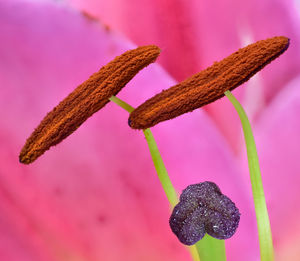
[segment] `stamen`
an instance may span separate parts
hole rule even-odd
[[[52,146],[58,144],[72,133],[85,121],[96,112],[102,108],[108,103],[111,96],[116,94],[142,69],[156,60],[160,52],[159,48],[153,45],[149,45],[130,50],[119,56],[96,72],[86,81],[80,85],[62,101],[49,113],[45,117],[27,140],[19,156],[20,163],[30,164]]]
[[[240,215],[239,211],[233,202],[226,196],[222,194],[218,186],[212,182],[204,182],[197,184],[191,185],[184,189],[180,197],[180,201],[174,208],[169,221],[171,229],[181,242],[186,245],[193,245],[204,237],[205,233],[207,233],[213,237],[219,239],[227,239],[233,236],[238,226],[240,219]]]
[[[285,37],[281,36],[271,38],[257,42],[241,49],[219,62],[216,62],[211,66],[197,74],[174,86],[160,93],[149,99],[138,107],[130,114],[129,123],[131,128],[136,129],[144,129],[152,127],[160,122],[174,118],[180,115],[194,110],[212,102],[224,96],[225,91],[234,89],[251,78],[256,73],[269,63],[275,59],[287,49],[289,45],[289,39]]]

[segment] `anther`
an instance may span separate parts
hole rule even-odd
[[[96,112],[102,108],[108,103],[111,96],[117,94],[140,70],[156,60],[160,52],[157,46],[152,45],[148,46],[144,46],[128,51],[117,57],[94,74],[86,81],[80,85],[62,101],[49,113],[45,117],[27,140],[19,155],[19,162],[26,164],[30,164],[52,146],[58,144],[72,133],[85,121]]]
[[[287,49],[289,45],[289,39],[282,36],[280,37],[275,37],[257,42],[241,49],[219,62],[216,62],[211,66],[197,74],[162,92],[149,99],[138,107],[130,114],[131,128],[136,129],[145,129],[154,126],[160,122],[174,118],[180,115],[194,110],[212,102],[224,96],[225,91],[234,89],[251,78],[256,73],[269,63],[275,59]]]
[[[227,239],[233,236],[238,226],[240,218],[240,214],[238,209],[232,201],[227,196],[223,195],[217,185],[212,182],[205,182],[188,186],[182,193],[180,197],[180,201],[174,208],[169,221],[170,226],[173,232],[184,245],[192,245],[203,238],[206,233],[217,239]]]

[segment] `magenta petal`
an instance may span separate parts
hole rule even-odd
[[[300,130],[300,123],[299,119],[300,109],[300,93],[299,89],[300,83],[300,77],[290,82],[263,114],[255,131],[264,184],[266,192],[266,196],[277,254],[280,260],[297,260],[287,258],[299,253],[300,229],[300,223],[299,219],[300,213],[300,192],[299,188],[300,180],[300,164],[299,160]],[[290,248],[286,245],[290,243]]]
[[[162,48],[160,62],[163,66],[175,79],[179,81],[207,67],[215,61],[222,59],[241,47],[253,42],[277,35],[284,35],[291,38],[291,45],[288,51],[277,61],[273,63],[262,72],[262,79],[258,87],[261,95],[253,99],[260,99],[252,111],[254,119],[274,97],[279,90],[289,81],[299,73],[300,63],[300,45],[299,14],[292,1],[278,0],[260,0],[248,1],[232,0],[228,1],[218,0],[203,1],[199,0],[180,1],[168,0],[112,0],[108,1],[86,0],[65,0],[70,4],[93,15],[124,34],[138,44],[145,44],[154,43]],[[231,104],[221,103],[210,105],[205,108],[215,121],[233,149],[238,153],[241,141],[236,142],[236,137],[239,132],[237,119],[232,112]],[[241,86],[240,95],[240,100],[244,105],[250,99],[244,89],[255,87],[247,85]],[[226,124],[229,120],[233,124]]]
[[[172,76],[179,80],[195,73],[209,65],[216,60],[219,60],[233,52],[238,48],[252,41],[263,39],[276,35],[285,35],[291,38],[292,43],[288,55],[272,70],[265,74],[266,78],[264,98],[271,99],[282,86],[298,73],[296,68],[300,66],[299,58],[300,52],[296,46],[300,46],[299,21],[299,15],[294,3],[282,0],[268,0],[262,1],[258,0],[242,2],[238,0],[225,1],[219,0],[206,1],[192,0],[188,1],[158,0],[116,0],[106,1],[84,0],[66,0],[70,4],[95,16],[114,28],[124,33],[138,44],[155,43],[162,47],[164,55],[161,59],[162,64]],[[280,71],[285,76],[275,73]],[[268,13],[268,19],[265,18]]]
[[[112,104],[100,112],[63,143],[50,151],[34,165],[22,166],[18,161],[18,154],[27,137],[42,118],[62,98],[88,76],[116,56],[134,46],[97,23],[86,18],[76,12],[51,4],[19,2],[0,3],[0,76],[0,114],[1,118],[0,139],[0,209],[1,215],[0,230],[0,259],[13,261],[30,260],[146,260],[186,259],[188,252],[180,246],[173,247],[174,241],[167,225],[168,215],[167,201],[162,207],[157,204],[152,205],[151,200],[157,203],[160,189],[155,183],[156,178],[151,171],[152,164],[148,158],[141,158],[141,167],[136,167],[134,158],[135,150],[130,153],[130,148],[135,148],[139,142],[129,137],[134,134],[127,125],[127,114]],[[165,82],[159,78],[166,75],[156,68],[144,75],[144,81],[151,79],[153,84],[161,89]],[[167,243],[163,245],[156,238],[163,238]],[[149,155],[141,139],[145,151],[143,155]],[[143,96],[142,91],[136,97]],[[149,181],[145,177],[154,179]]]
[[[53,3],[34,3],[18,1],[0,2],[0,120],[0,230],[0,259],[14,261],[27,260],[42,261],[74,260],[78,261],[119,260],[187,260],[190,254],[178,242],[168,227],[169,210],[168,205],[155,173],[143,135],[130,129],[127,124],[128,113],[111,103],[95,115],[63,142],[46,153],[32,165],[25,166],[18,163],[18,154],[27,137],[47,112],[88,76],[116,56],[134,46],[95,21]],[[258,251],[255,233],[253,213],[249,208],[248,187],[240,178],[231,154],[214,125],[201,111],[190,118],[182,118],[156,129],[156,134],[172,178],[180,190],[188,183],[209,179],[216,182],[239,206],[244,217],[239,234],[229,242],[229,255],[235,260],[240,260],[239,253],[251,248],[248,260],[253,260]],[[174,84],[173,80],[157,66],[152,65],[139,74],[121,93],[121,97],[135,105],[161,89]],[[189,136],[192,127],[196,128]],[[179,123],[179,128],[173,128]],[[248,237],[252,239],[249,245]]]

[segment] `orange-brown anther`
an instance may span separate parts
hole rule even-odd
[[[27,140],[19,155],[20,162],[26,164],[32,163],[36,159],[52,146],[59,143],[73,132],[85,121],[96,112],[107,104],[111,96],[116,94],[142,69],[156,60],[160,52],[159,48],[153,45],[149,45],[130,50],[119,56],[95,73],[86,81],[80,85],[62,101],[49,113],[45,117]]]
[[[202,106],[210,103],[224,96],[224,92],[228,90],[232,90],[248,80],[256,73],[286,50],[289,45],[289,39],[285,37],[281,36],[259,41],[241,49],[219,62],[216,62],[211,66],[197,74],[147,100],[131,113],[128,122],[132,129],[145,129],[153,126],[160,122],[174,118],[187,112],[190,112]]]

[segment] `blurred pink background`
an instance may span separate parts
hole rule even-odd
[[[26,166],[18,163],[18,154],[25,141],[47,112],[90,75],[118,55],[139,45],[156,44],[162,51],[159,59],[136,76],[118,96],[136,107],[146,99],[225,57],[240,48],[255,41],[278,35],[290,37],[290,47],[284,54],[245,84],[233,92],[243,105],[252,123],[258,151],[275,246],[276,260],[297,260],[300,255],[300,163],[299,159],[300,137],[300,1],[268,0],[238,1],[205,0],[71,0],[59,1],[1,0],[0,5],[0,261],[103,261],[124,260],[136,261],[191,260],[189,252],[181,245],[168,226],[169,206],[158,180],[142,132],[129,129],[127,123],[128,113],[111,103],[92,117],[67,139],[47,152],[33,164]],[[152,129],[171,179],[178,192],[190,184],[205,181],[212,181],[219,185],[223,193],[235,202],[241,213],[241,222],[236,234],[226,242],[228,260],[259,260],[259,249],[249,176],[241,127],[236,113],[227,99],[224,98],[204,108],[160,124]]]

